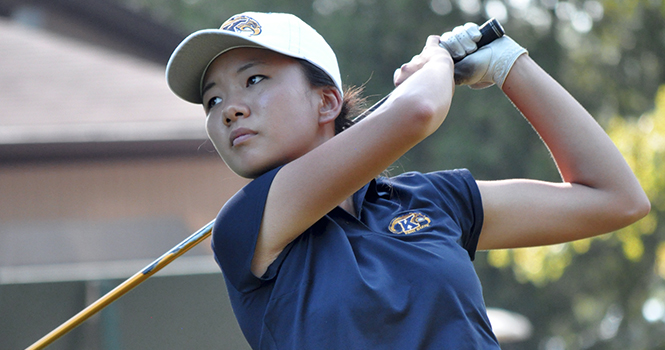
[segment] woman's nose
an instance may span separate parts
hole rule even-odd
[[[241,118],[248,117],[249,115],[249,109],[244,103],[238,102],[234,102],[230,101],[225,108],[223,114],[224,124],[228,126],[232,123]]]

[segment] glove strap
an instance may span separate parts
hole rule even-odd
[[[510,49],[503,53],[499,59],[495,62],[494,69],[494,75],[493,79],[500,89],[502,87],[505,80],[516,60],[523,54],[528,54],[528,51],[524,48],[518,45],[513,45]]]

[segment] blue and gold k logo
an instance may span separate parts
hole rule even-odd
[[[389,229],[392,233],[401,234],[410,234],[429,226],[432,220],[427,216],[421,213],[414,212],[412,213],[406,214],[395,218],[390,222]]]
[[[243,15],[239,15],[231,18],[224,22],[220,29],[224,30],[239,33],[243,33],[252,36],[260,34],[262,29],[260,24],[254,19],[248,16]]]

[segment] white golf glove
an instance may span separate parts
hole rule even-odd
[[[455,66],[455,84],[460,85],[468,85],[474,89],[482,89],[496,84],[501,88],[509,72],[517,58],[528,51],[507,36],[504,36],[477,50],[476,42],[480,40],[481,35],[477,25],[473,23],[468,23],[463,26],[455,27],[452,31],[442,34],[440,45],[448,50],[456,61]]]

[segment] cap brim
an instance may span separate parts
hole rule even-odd
[[[198,104],[203,103],[200,91],[201,79],[208,66],[214,58],[231,49],[239,47],[250,47],[265,48],[263,46],[234,33],[217,29],[208,29],[195,32],[186,38],[174,51],[167,64],[166,75],[167,84],[176,95],[187,101]]]

